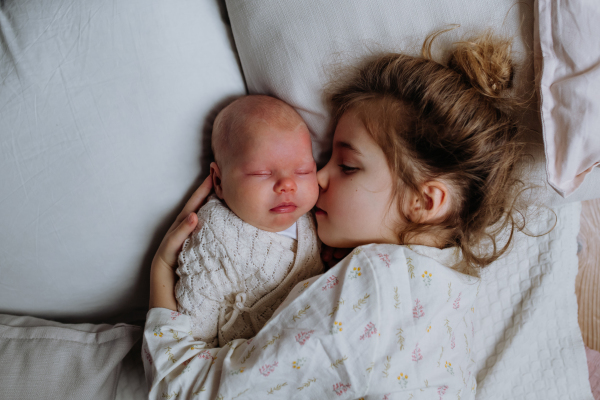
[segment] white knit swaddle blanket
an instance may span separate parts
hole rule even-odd
[[[235,338],[252,338],[265,324],[279,305],[297,283],[323,272],[315,221],[309,212],[297,220],[298,240],[259,229],[243,221],[226,207],[216,196],[212,196],[198,212],[199,222],[198,227],[186,241],[180,254],[177,272],[180,278],[175,291],[178,304],[178,311],[191,316],[193,336],[206,342],[209,347],[222,346]]]

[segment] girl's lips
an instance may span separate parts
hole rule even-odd
[[[293,203],[282,203],[277,206],[269,210],[271,211],[271,212],[284,214],[282,213],[291,213],[295,211],[298,207]]]
[[[327,214],[325,211],[317,207],[316,206],[315,215],[316,216],[323,216]]]

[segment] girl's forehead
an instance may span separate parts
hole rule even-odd
[[[343,114],[336,127],[333,140],[333,146],[334,150],[346,150],[358,156],[365,156],[369,153],[379,150],[381,150],[378,145],[370,135],[362,121],[353,113],[350,111]]]

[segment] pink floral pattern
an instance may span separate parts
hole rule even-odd
[[[454,349],[455,347],[455,338],[454,331],[451,335],[451,349]]]
[[[334,275],[331,275],[327,280],[325,286],[322,287],[323,292],[324,291],[328,289],[330,289],[337,285],[339,282],[338,278]]]
[[[412,354],[412,361],[418,362],[419,361],[423,359],[423,357],[421,353],[421,350],[418,343],[416,343],[416,345],[415,349]]]
[[[422,317],[425,315],[423,307],[420,303],[420,299],[416,299],[415,303],[415,307],[413,309],[413,317],[417,319]]]
[[[181,313],[175,311],[171,311],[171,320],[176,320],[177,317],[181,316]]]
[[[346,384],[340,382],[333,385],[333,391],[339,396],[340,396],[348,390],[351,386],[351,384],[350,383]]]
[[[440,395],[440,399],[442,399],[443,396],[448,388],[447,384],[442,386],[438,387],[438,395]]]
[[[385,264],[387,268],[388,267],[389,268],[391,264],[391,261],[388,254],[383,254],[379,253],[378,256]]]
[[[276,363],[270,364],[266,364],[259,369],[259,373],[264,376],[266,377],[270,375],[275,369],[278,365],[278,361],[274,362]]]
[[[458,296],[454,302],[453,304],[453,308],[456,309],[456,310],[460,308],[460,301],[462,292],[460,292]]]
[[[365,328],[364,333],[364,334],[360,336],[360,340],[365,340],[363,339],[369,338],[375,334],[377,334],[377,330],[375,326],[372,322],[369,322]]]
[[[302,331],[297,335],[296,335],[295,339],[300,345],[304,345],[310,338],[310,337],[314,332],[314,330],[311,330],[306,332]]]
[[[147,349],[144,346],[144,350],[143,348],[146,357],[149,364],[152,365],[153,363],[152,357],[151,356]]]
[[[212,360],[212,355],[209,350],[205,350],[203,351],[196,356],[200,358],[203,359]]]

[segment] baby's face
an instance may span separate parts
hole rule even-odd
[[[234,213],[246,222],[256,227],[267,231],[276,232],[287,229],[301,216],[313,208],[317,200],[319,191],[316,176],[316,165],[312,155],[312,145],[309,132],[303,124],[291,130],[281,130],[262,121],[252,123],[246,126],[243,138],[238,141],[219,167],[221,171],[221,190],[217,189],[217,193]]]

